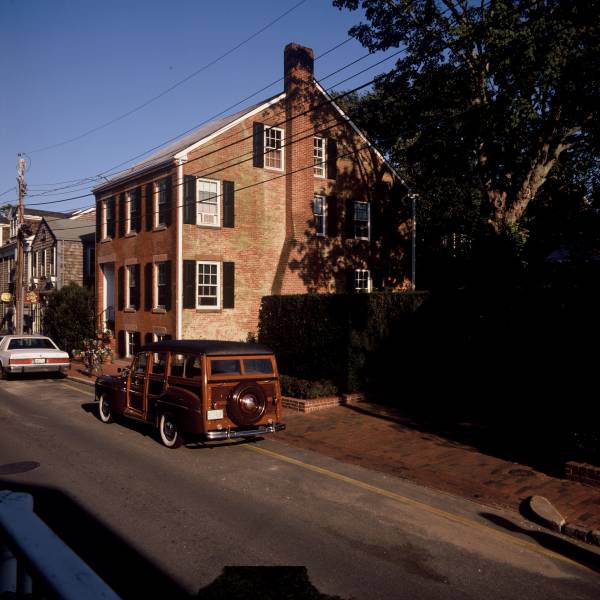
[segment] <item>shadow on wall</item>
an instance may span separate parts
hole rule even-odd
[[[324,181],[322,193],[325,197],[326,236],[317,236],[314,219],[299,221],[287,207],[288,232],[287,265],[291,271],[297,273],[309,291],[343,292],[353,285],[354,269],[370,269],[374,290],[406,288],[410,277],[410,231],[411,207],[405,186],[399,181],[392,182],[389,169],[383,164],[375,151],[346,124],[340,125],[340,115],[321,94],[313,95],[301,85],[296,92],[299,105],[319,107],[308,114],[316,136],[335,139],[337,160],[336,179],[332,187],[326,179],[314,178],[314,182]],[[368,201],[370,213],[370,239],[356,239],[354,201]],[[307,132],[300,132],[296,138],[305,136]],[[310,179],[313,180],[313,172],[309,171]],[[325,164],[327,172],[332,167]],[[305,208],[312,213],[312,207]],[[278,293],[275,285],[273,293]]]

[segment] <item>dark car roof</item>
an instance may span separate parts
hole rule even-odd
[[[140,350],[147,351],[171,351],[183,353],[188,353],[212,355],[216,356],[233,355],[241,355],[272,354],[272,350],[265,345],[252,343],[212,340],[164,340],[144,345]]]

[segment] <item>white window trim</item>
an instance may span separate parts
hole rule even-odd
[[[101,224],[101,240],[105,240],[108,239],[107,230],[107,213],[108,199],[104,199],[101,203],[101,211],[102,215]]]
[[[354,288],[355,292],[365,293],[370,293],[372,290],[372,281],[371,274],[369,269],[355,269],[354,276]],[[359,288],[357,284],[358,276],[359,273],[367,273],[367,289]]]
[[[196,191],[196,221],[197,225],[205,227],[221,227],[222,186],[222,182],[218,180],[205,179],[197,178],[195,187]],[[199,194],[200,196],[201,186],[202,183],[216,184],[216,204],[217,210],[216,219],[216,223],[202,223],[201,220],[203,214],[200,209],[201,204]]]
[[[197,261],[196,264],[195,289],[196,305],[196,310],[220,310],[222,307],[222,271],[221,262],[213,261]],[[217,296],[217,301],[216,305],[200,305],[199,300],[198,288],[199,284],[198,280],[199,270],[199,264],[212,265],[217,265],[217,282],[216,286]]]
[[[125,235],[132,233],[131,226],[131,192],[127,192],[125,195]]]
[[[125,308],[130,310],[135,308],[131,304],[130,287],[131,275],[132,271],[136,269],[136,265],[135,264],[131,265],[126,265],[125,268]],[[141,297],[140,291],[138,289],[138,296]]]
[[[138,332],[127,330],[125,332],[125,356],[129,358],[133,357],[133,354],[131,353],[130,346],[130,342],[129,340],[130,334],[134,334]]]
[[[365,201],[360,201],[354,200],[354,227],[355,239],[362,240],[370,240],[371,232],[371,216],[370,203]],[[367,207],[367,237],[362,236],[360,237],[356,235],[356,208],[357,204],[365,204]]]
[[[278,171],[282,172],[285,168],[285,131],[281,128],[264,126],[264,168],[270,170]],[[281,132],[281,146],[279,150],[281,154],[281,167],[277,167],[267,166],[267,157],[270,152],[267,147],[267,133],[272,130]]]
[[[317,194],[313,198],[313,217],[316,222],[316,214],[314,211],[314,200],[319,197],[322,201],[322,214],[323,230],[320,234],[318,231],[316,233],[317,237],[327,237],[327,205],[326,196]]]
[[[152,275],[153,279],[152,285],[153,309],[159,309],[166,310],[166,306],[158,304],[158,269],[160,264],[166,264],[166,261],[157,261],[153,263]],[[167,286],[170,284],[167,282]]]
[[[313,147],[313,154],[314,166],[313,171],[315,177],[324,179],[326,176],[326,149],[325,138],[318,136],[314,136]],[[320,140],[321,145],[322,157],[318,159],[316,151],[317,145],[317,140]]]

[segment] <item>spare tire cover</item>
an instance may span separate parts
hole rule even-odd
[[[266,408],[266,398],[264,393],[260,386],[254,383],[240,383],[230,394],[227,406],[227,412],[230,419],[239,426],[248,426],[255,423],[264,415]]]

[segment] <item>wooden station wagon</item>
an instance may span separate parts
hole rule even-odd
[[[184,435],[191,434],[209,440],[262,436],[286,428],[281,422],[281,394],[277,367],[274,353],[264,345],[236,342],[204,340],[168,340],[145,345],[133,358],[130,368],[123,370],[118,377],[102,376],[97,378],[95,386],[95,398],[99,403],[99,418],[108,424],[116,414],[155,425],[159,430],[161,440],[166,447],[173,448],[179,446]]]

